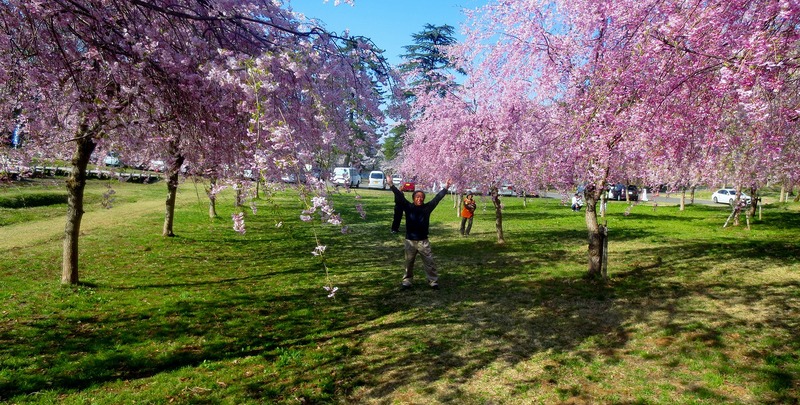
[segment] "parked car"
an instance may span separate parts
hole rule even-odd
[[[429,189],[430,193],[435,194],[442,190],[444,188],[445,188],[446,183],[442,182],[435,182],[432,186],[430,190]],[[455,186],[451,185],[447,190],[448,195],[449,194],[453,194],[457,192],[457,188]]]
[[[151,160],[149,164],[149,169],[153,171],[160,172],[164,172],[166,167],[165,162],[162,160]]]
[[[712,194],[711,198],[714,203],[731,204],[736,200],[737,191],[734,189],[727,188],[729,189],[720,189],[716,191]],[[740,198],[745,201],[745,204],[749,205],[751,202],[751,197],[742,192]]]
[[[103,163],[107,166],[117,167],[121,166],[121,161],[118,154],[115,152],[109,152],[104,159]]]
[[[297,183],[298,181],[305,184],[310,176],[316,179],[321,179],[321,170],[313,167],[307,164],[302,174],[298,178],[297,170],[300,170],[295,168],[295,171],[289,172],[281,176],[281,180],[286,183]],[[257,174],[257,170],[252,170],[249,172]],[[251,179],[255,180],[256,176],[251,177]],[[249,171],[245,170],[246,174]]]
[[[400,191],[407,192],[405,191],[410,191],[412,192],[416,190],[416,186],[414,181],[407,180],[402,182],[400,188],[399,186]]]
[[[258,179],[259,171],[256,169],[244,169],[242,172],[242,177],[245,179],[249,180],[254,181]]]
[[[392,176],[392,183],[394,186],[399,188],[400,187],[402,182],[403,182],[402,176],[398,175],[399,174],[395,174],[393,175]]]
[[[293,173],[287,173],[281,176],[281,180],[285,183],[297,183],[297,175]],[[305,181],[304,177],[301,181],[305,182]]]
[[[515,190],[513,185],[509,183],[505,182],[501,184],[501,185],[498,189],[498,195],[505,196],[517,196],[518,194]]]
[[[627,187],[623,184],[619,183],[610,187],[608,198],[609,199],[620,201],[626,200],[626,192],[630,201],[638,201],[639,197],[638,188],[634,185],[628,185]]]
[[[468,194],[470,193],[474,195],[481,195],[485,194],[481,190],[477,185],[472,185],[474,186],[469,187],[464,190],[464,194]]]
[[[371,171],[369,174],[367,187],[369,188],[386,189],[386,178],[385,174],[381,171]]]
[[[345,186],[350,187],[360,187],[361,177],[357,169],[350,167],[336,167],[333,171],[330,181],[335,185]]]

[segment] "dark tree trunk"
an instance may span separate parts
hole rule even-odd
[[[210,218],[217,218],[216,205],[216,196],[213,192],[216,186],[217,181],[215,177],[210,180],[210,186],[207,191],[207,195],[209,199],[209,209],[208,213]]]
[[[751,204],[749,208],[749,218],[755,218],[760,199],[759,199],[757,194],[759,190],[755,187],[750,187]]]
[[[162,232],[162,236],[169,237],[174,237],[175,235],[173,231],[174,217],[177,189],[178,190],[180,169],[185,159],[182,155],[177,155],[166,171],[168,194],[165,205],[165,218]]]
[[[496,187],[491,189],[491,198],[495,208],[496,217],[496,221],[497,243],[501,245],[505,244],[502,226],[502,208],[500,199],[498,194],[498,190]]]
[[[68,207],[63,244],[61,284],[79,284],[78,264],[80,227],[84,210],[84,193],[86,182],[87,165],[96,146],[93,138],[86,135],[88,131],[84,130],[77,139],[77,147],[72,159],[72,170],[66,182],[66,186],[68,193]]]

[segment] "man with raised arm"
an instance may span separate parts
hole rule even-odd
[[[405,257],[405,272],[401,286],[409,289],[412,285],[414,263],[417,253],[421,255],[429,286],[434,289],[439,289],[437,269],[432,255],[430,243],[428,239],[430,218],[431,213],[446,194],[452,182],[448,180],[444,188],[429,202],[425,204],[425,194],[422,190],[415,191],[412,195],[413,202],[409,202],[401,191],[392,184],[390,188],[395,195],[395,199],[399,201],[406,218],[406,238],[404,243]]]

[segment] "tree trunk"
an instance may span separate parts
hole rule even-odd
[[[218,216],[216,210],[215,202],[215,198],[214,196],[210,196],[209,203],[209,209],[208,213],[210,218],[215,218]]]
[[[755,218],[757,208],[759,204],[760,199],[758,197],[758,189],[755,187],[751,187],[750,190],[751,200],[751,204],[749,208],[748,215],[749,218]]]
[[[679,211],[684,211],[685,209],[686,193],[686,189],[684,188],[683,187],[681,196],[680,201]]]
[[[179,183],[179,177],[180,169],[184,161],[183,155],[174,156],[174,163],[172,163],[166,172],[168,193],[165,206],[165,218],[162,232],[162,236],[169,237],[174,237],[175,235],[173,231],[174,217],[177,190]]]
[[[211,178],[210,183],[209,189],[207,189],[207,195],[209,199],[209,209],[208,213],[210,218],[217,218],[216,205],[216,196],[214,193],[216,186],[216,178]]]
[[[79,254],[78,250],[81,223],[84,212],[84,193],[86,182],[87,165],[96,146],[94,139],[87,135],[85,129],[78,138],[76,150],[71,162],[72,170],[66,182],[68,194],[68,203],[67,216],[63,243],[61,284],[79,284],[78,262]]]
[[[588,233],[588,270],[587,277],[593,279],[602,279],[603,236],[598,223],[596,208],[599,195],[595,191],[588,190],[584,192],[585,208],[585,217]]]
[[[779,203],[783,203],[786,202],[787,198],[786,197],[786,188],[785,184],[782,184],[781,187],[780,192]]]
[[[238,208],[242,206],[244,201],[243,194],[243,186],[241,182],[239,182],[234,185],[235,194],[234,207],[234,208]]]
[[[504,245],[505,243],[502,226],[502,213],[501,202],[499,197],[497,188],[492,188],[491,193],[491,198],[495,208],[496,216],[496,221],[497,243],[500,245]]]
[[[696,186],[692,186],[691,188],[690,201],[691,204],[694,204],[696,188]]]

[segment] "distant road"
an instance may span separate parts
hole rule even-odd
[[[674,197],[679,194],[661,194],[657,197],[654,197],[652,193],[648,193],[648,201],[640,201],[644,204],[651,204],[655,202],[659,204],[676,205],[680,205],[680,197]],[[716,204],[709,200],[703,200],[695,198],[693,204],[704,205],[715,205],[722,206],[725,204]],[[544,197],[548,198],[561,199],[562,195],[559,193],[551,192],[547,192]],[[690,204],[692,203],[688,195],[686,199],[686,204]],[[611,202],[616,202],[616,200],[608,200]]]

